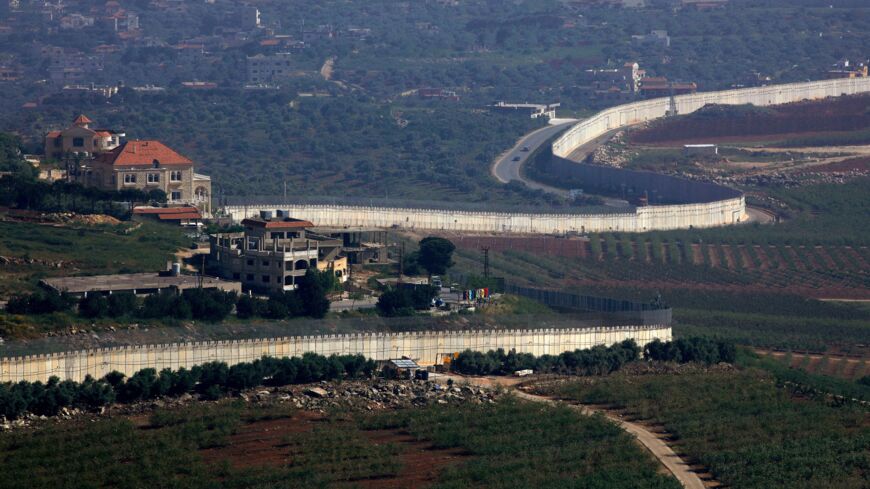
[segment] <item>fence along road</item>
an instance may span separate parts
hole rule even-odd
[[[642,347],[656,338],[666,342],[672,338],[670,325],[648,325],[554,329],[451,331],[392,333],[372,333],[337,335],[324,335],[130,346],[73,351],[50,354],[0,358],[0,382],[44,381],[53,376],[82,382],[87,374],[99,379],[111,371],[118,371],[128,376],[144,368],[186,368],[217,360],[232,365],[244,362],[251,362],[264,356],[277,357],[297,357],[309,352],[325,355],[338,354],[359,354],[374,360],[387,360],[405,356],[419,361],[423,365],[439,364],[441,356],[469,349],[483,352],[499,348],[537,355],[556,354],[577,349],[586,349],[598,345],[608,345],[632,338]]]
[[[743,222],[746,218],[745,198],[741,195],[721,200],[630,208],[618,213],[561,214],[522,212],[499,212],[448,210],[438,208],[288,203],[280,205],[295,217],[309,220],[321,226],[353,226],[469,232],[538,234],[554,234],[619,231],[624,232],[715,227]],[[870,78],[855,78],[780,85],[675,96],[674,105],[679,114],[691,113],[707,104],[753,104],[762,106],[870,92]],[[663,117],[672,109],[670,97],[636,102],[604,110],[574,125],[552,145],[556,158],[567,159],[577,147],[619,127]],[[225,210],[236,220],[253,216],[261,210],[275,209],[276,205],[253,202],[246,205],[227,206]],[[692,185],[691,181],[685,180],[684,185]]]

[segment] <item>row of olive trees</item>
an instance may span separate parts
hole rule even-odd
[[[82,383],[53,377],[46,382],[0,383],[0,414],[8,419],[15,419],[28,412],[38,415],[55,415],[63,408],[98,409],[116,402],[128,403],[168,396],[179,396],[185,394],[197,394],[206,399],[214,400],[231,393],[261,385],[279,386],[348,378],[372,377],[376,368],[375,362],[360,355],[335,355],[325,356],[308,352],[301,357],[283,358],[264,357],[249,363],[242,363],[230,366],[222,362],[212,362],[190,368],[166,369],[159,372],[152,368],[140,370],[128,378],[115,370],[98,380],[88,376]]]

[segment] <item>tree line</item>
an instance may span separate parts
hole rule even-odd
[[[73,212],[81,214],[105,214],[121,219],[129,219],[132,206],[120,204],[146,202],[165,203],[167,199],[165,192],[156,188],[147,192],[137,189],[107,190],[59,180],[52,183],[36,180],[32,176],[19,173],[0,177],[0,206],[47,212]]]
[[[519,353],[513,350],[507,352],[503,349],[491,350],[485,353],[469,350],[462,351],[451,363],[451,368],[460,373],[468,375],[509,375],[519,370],[531,369],[538,373],[554,373],[578,375],[607,375],[640,358],[641,350],[632,338],[609,346],[598,345],[588,349],[579,349],[562,353],[558,355],[544,355],[538,356],[528,353]],[[687,338],[665,343],[657,339],[647,345],[643,350],[643,357],[648,360],[663,361],[671,361],[681,363],[696,362],[708,364],[723,362],[734,362],[736,355],[735,345],[731,342],[705,338]]]
[[[376,370],[375,362],[360,355],[335,355],[325,356],[314,353],[305,353],[302,357],[282,358],[265,357],[251,362],[229,366],[223,362],[212,362],[190,368],[164,369],[159,372],[152,368],[142,369],[126,379],[124,374],[114,371],[99,379],[87,376],[83,383],[51,377],[46,383],[25,381],[0,384],[0,414],[8,419],[15,419],[26,413],[49,416],[55,415],[63,408],[94,410],[115,403],[130,403],[167,396],[175,397],[185,394],[199,394],[203,399],[214,400],[229,394],[261,385],[280,386],[349,378],[369,378]]]

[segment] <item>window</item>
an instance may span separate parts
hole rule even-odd
[[[176,201],[177,200],[181,200],[182,196],[180,191],[172,191],[171,194],[170,200]]]
[[[155,158],[152,162],[152,167],[155,168],[159,168],[160,164],[158,160],[156,159]]]
[[[60,138],[55,138],[54,141],[54,147],[61,147],[62,145],[62,139]]]
[[[268,275],[263,275],[262,278],[262,282],[267,283],[271,282],[270,281],[270,276]]]
[[[159,183],[160,179],[160,174],[158,173],[148,173],[147,176],[147,182],[150,183]]]
[[[253,281],[254,279],[254,274],[246,274],[246,280],[249,281]]]
[[[254,266],[254,260],[252,259],[248,259],[247,261],[247,265],[250,266]]]
[[[135,184],[137,180],[136,178],[136,174],[126,173],[128,174],[124,174],[124,183],[127,184]]]
[[[84,145],[84,139],[82,138],[73,138],[73,146],[76,147],[83,147]]]
[[[182,181],[182,171],[171,171],[170,174],[170,181],[176,182],[181,181]]]
[[[234,272],[232,275],[234,280],[239,280],[240,278],[240,273]]]
[[[263,260],[262,262],[262,266],[264,267],[268,267],[270,264],[271,263],[267,260]]]

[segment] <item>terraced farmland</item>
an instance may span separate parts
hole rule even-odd
[[[606,234],[589,238],[451,236],[463,256],[476,260],[481,248],[488,247],[493,254],[491,261],[495,269],[502,268],[516,279],[533,281],[542,269],[549,282],[558,282],[562,285],[591,285],[657,289],[684,288],[688,287],[712,290],[753,290],[781,292],[815,298],[854,299],[870,299],[870,249],[865,246],[831,245],[776,245],[721,243],[693,243],[644,235]]]

